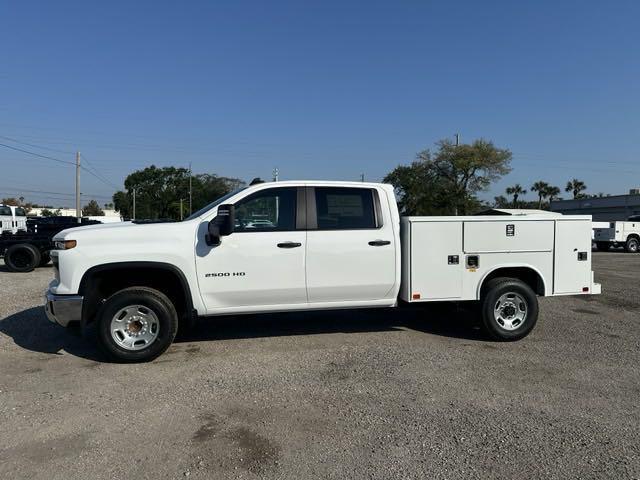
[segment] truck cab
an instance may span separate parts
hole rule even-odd
[[[26,211],[22,207],[6,205],[0,205],[0,228],[2,233],[10,233],[15,234],[18,232],[27,232],[26,215]]]
[[[56,276],[49,286],[45,306],[49,319],[64,326],[97,322],[100,344],[111,357],[120,361],[146,361],[155,358],[169,347],[179,325],[188,326],[197,318],[232,314],[306,310],[384,307],[434,301],[481,301],[489,334],[500,340],[516,340],[529,334],[537,318],[537,295],[583,294],[600,293],[590,270],[590,217],[568,217],[562,221],[546,216],[517,219],[496,217],[400,217],[391,185],[357,182],[289,181],[252,185],[227,194],[181,222],[141,224],[129,222],[64,230],[54,237],[56,249],[51,252]],[[553,264],[562,265],[563,274],[554,274]]]

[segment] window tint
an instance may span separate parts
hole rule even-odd
[[[0,206],[0,215],[5,216],[12,216],[11,209],[8,207],[4,206]]]
[[[377,227],[374,208],[373,191],[365,188],[341,188],[315,187],[315,194],[318,229],[372,229]]]
[[[266,231],[287,231],[296,229],[296,206],[297,188],[274,188],[259,192],[238,202],[235,206],[235,226],[234,231],[239,232]]]
[[[24,209],[19,207],[17,209],[16,207],[15,214],[17,216],[26,216],[26,213]]]

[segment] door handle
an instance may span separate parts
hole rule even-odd
[[[370,241],[367,243],[371,246],[383,246],[388,245],[392,242],[384,240],[373,240],[375,241]]]
[[[298,242],[285,242],[281,243],[278,243],[277,246],[279,248],[296,248],[301,246],[302,244]]]

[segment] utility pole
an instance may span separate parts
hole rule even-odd
[[[361,182],[364,182],[365,180],[365,175],[363,172],[360,176],[361,178]]]
[[[180,221],[184,220],[183,219],[183,200],[181,197],[180,202]]]
[[[189,166],[189,215],[193,214],[192,213],[192,165],[190,161]]]
[[[80,192],[80,153],[78,150],[76,153],[76,211],[77,223],[81,223],[82,219],[81,207]]]
[[[459,134],[456,133],[455,135],[456,147],[459,146]],[[454,215],[457,216],[458,216],[458,208],[457,203],[454,209]]]
[[[133,211],[132,220],[135,220],[136,216],[136,189],[134,186],[133,191]]]
[[[273,180],[274,182],[278,182],[279,176],[279,171],[277,167],[276,166],[273,170]]]

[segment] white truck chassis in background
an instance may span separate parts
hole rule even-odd
[[[612,247],[618,247],[623,246],[628,253],[636,253],[640,251],[640,220],[635,221],[621,221],[611,222],[607,228],[594,228],[594,240],[599,251],[605,251]]]
[[[400,217],[391,185],[349,182],[291,181],[254,185],[229,194],[181,222],[139,225],[130,223],[84,227],[63,231],[54,238],[58,247],[52,254],[57,278],[49,286],[45,305],[48,318],[64,326],[97,322],[99,343],[112,358],[121,361],[149,361],[164,352],[173,340],[179,324],[189,325],[194,318],[230,314],[301,310],[396,306],[399,302],[480,301],[483,324],[490,335],[498,340],[516,340],[524,337],[534,328],[538,313],[537,296],[599,294],[600,289],[591,272],[591,217],[535,215],[461,217]]]

